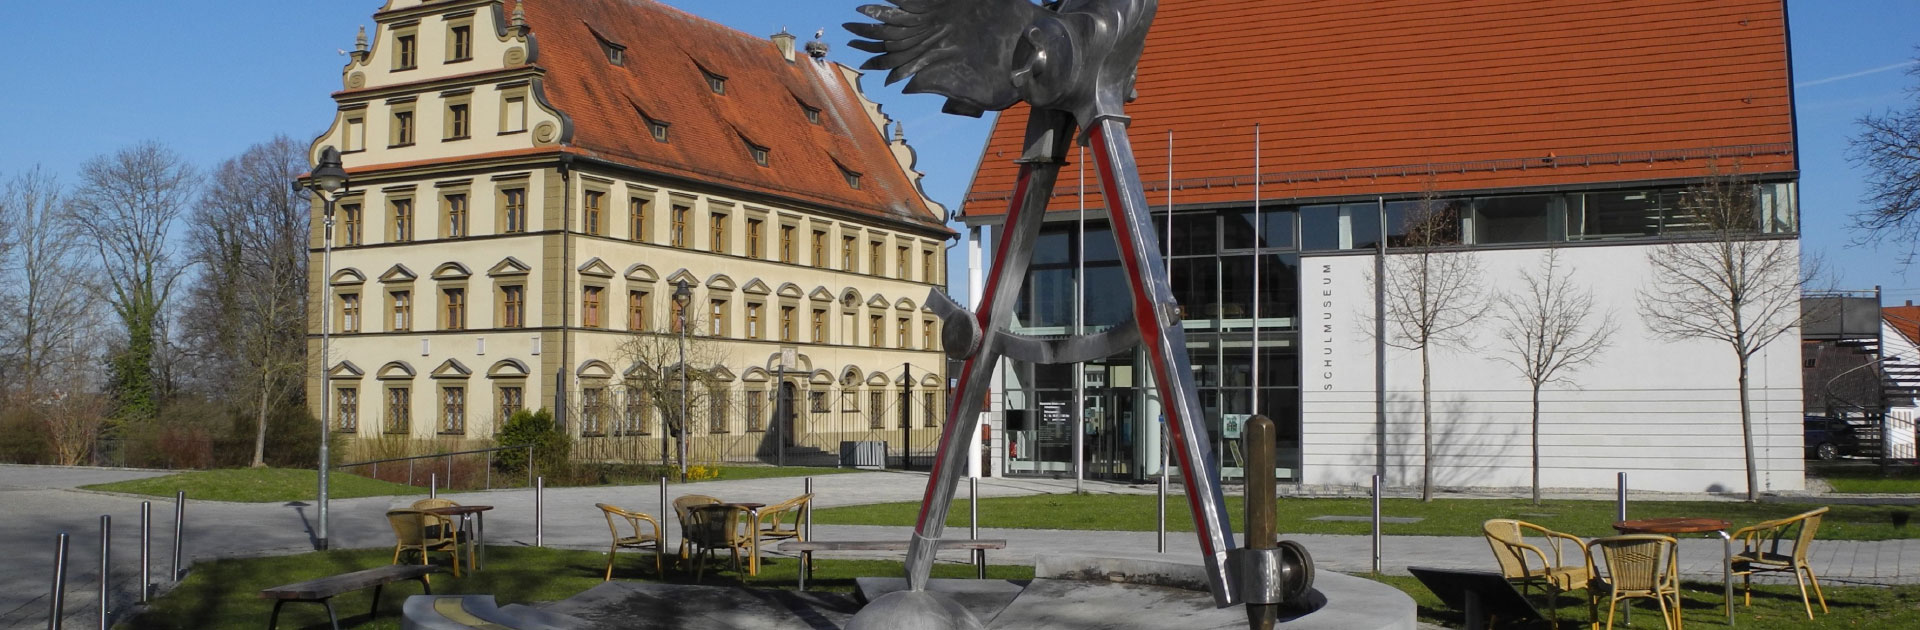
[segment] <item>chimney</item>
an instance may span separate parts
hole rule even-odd
[[[792,63],[795,59],[795,45],[796,37],[788,32],[783,26],[781,31],[770,37],[772,41],[783,57],[787,61]]]

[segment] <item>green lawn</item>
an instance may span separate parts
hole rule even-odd
[[[389,564],[390,550],[347,550],[262,558],[218,560],[196,563],[190,575],[178,588],[155,600],[150,610],[118,627],[132,630],[257,630],[265,625],[273,604],[256,596],[259,589]],[[503,546],[487,548],[486,570],[456,579],[447,574],[431,578],[436,594],[488,593],[501,605],[564,599],[603,582],[605,553]],[[342,628],[400,629],[400,607],[405,598],[419,592],[416,582],[389,586],[382,594],[380,617],[370,621],[367,616],[371,590],[336,597],[332,603],[342,616]],[[854,576],[901,575],[900,562],[852,560],[817,560],[809,590],[852,591]],[[753,587],[795,589],[798,561],[786,558],[763,559],[761,574],[744,582]],[[281,628],[326,628],[326,615],[319,606],[294,604],[282,608]],[[650,561],[623,553],[615,574],[616,579],[643,581],[654,579]],[[702,584],[735,585],[743,583],[735,571],[709,566]],[[989,566],[989,577],[1001,579],[1031,579],[1032,567]],[[942,564],[935,566],[935,577],[973,577],[972,565]],[[669,568],[670,582],[691,583],[692,576]]]
[[[313,470],[264,468],[244,468],[193,471],[143,479],[83,486],[86,489],[148,495],[171,498],[179,490],[185,490],[189,499],[242,502],[283,502],[313,499],[317,493],[317,472]],[[425,489],[347,474],[329,475],[330,497],[336,499],[425,493]]]
[[[1920,609],[1920,586],[1911,585],[1891,587],[1822,585],[1830,613],[1821,613],[1818,601],[1813,602],[1815,621],[1808,622],[1796,585],[1756,585],[1753,589],[1753,607],[1742,606],[1737,582],[1735,596],[1736,627],[1745,630],[1775,630],[1817,628],[1844,628],[1862,630],[1902,630],[1914,627],[1913,614]],[[1690,629],[1726,627],[1720,583],[1683,583],[1683,626]],[[1450,628],[1464,628],[1463,616],[1449,608],[1412,576],[1367,576],[1407,592],[1416,602],[1418,618],[1426,622]],[[1559,612],[1563,628],[1578,627],[1588,613],[1580,599],[1582,590],[1562,596]],[[1639,628],[1661,628],[1659,617],[1650,600],[1637,600],[1633,627]],[[1516,630],[1546,630],[1550,625],[1541,622],[1499,626]],[[1604,625],[1607,612],[1603,601],[1598,613]],[[1627,628],[1624,618],[1616,618],[1614,628]]]
[[[1835,492],[1869,494],[1920,494],[1920,470],[1910,466],[1892,467],[1885,469],[1875,466],[1835,466],[1829,465],[1809,470],[1809,476],[1817,477],[1827,482]]]
[[[721,466],[718,480],[735,480],[815,476],[845,473],[864,472],[860,469],[844,468],[788,466],[783,467],[773,466]]]
[[[1481,522],[1493,518],[1515,518],[1586,537],[1613,535],[1615,504],[1610,501],[1549,501],[1537,506],[1524,499],[1440,499],[1427,504],[1411,499],[1390,499],[1383,502],[1383,516],[1422,518],[1421,522],[1409,524],[1383,524],[1383,533],[1397,535],[1481,536]],[[1002,528],[1149,531],[1156,529],[1154,495],[1062,494],[980,499],[981,526]],[[1908,523],[1920,507],[1895,506],[1832,505],[1819,533],[1820,538],[1836,540],[1882,540],[1920,537],[1920,523]],[[1728,519],[1737,527],[1807,511],[1816,505],[1769,503],[1640,501],[1629,504],[1630,518],[1684,516]],[[1330,522],[1307,520],[1321,515],[1362,516],[1371,514],[1368,499],[1286,499],[1277,502],[1278,530],[1284,533],[1365,534],[1371,530],[1369,522]],[[820,509],[814,513],[815,523],[912,526],[918,510],[918,503],[892,503]],[[1168,499],[1168,529],[1191,532],[1192,522],[1183,497],[1173,496]],[[948,527],[962,527],[969,523],[966,501],[956,501],[949,514]],[[1236,525],[1244,511],[1240,497],[1227,497],[1227,508]]]

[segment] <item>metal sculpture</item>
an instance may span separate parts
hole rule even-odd
[[[924,591],[937,545],[988,390],[988,377],[999,358],[1046,364],[1079,363],[1143,345],[1165,409],[1173,453],[1183,477],[1215,604],[1224,607],[1243,601],[1234,573],[1282,573],[1279,567],[1229,568],[1234,543],[1187,355],[1184,331],[1168,283],[1127,132],[1123,105],[1133,99],[1135,72],[1157,5],[1156,0],[1055,0],[1039,6],[1027,0],[888,0],[896,6],[866,5],[858,11],[880,23],[849,23],[845,28],[871,41],[852,41],[856,49],[877,53],[863,68],[889,70],[888,84],[910,77],[904,92],[946,95],[945,112],[975,117],[1025,101],[1032,107],[1014,195],[977,313],[967,311],[936,289],[927,302],[943,318],[943,344],[949,357],[964,360],[907,556],[909,590]],[[1113,221],[1113,233],[1130,286],[1133,322],[1096,335],[1041,340],[1011,333],[1012,308],[1029,264],[1047,203],[1076,131],[1083,146],[1090,144]],[[1305,592],[1309,577],[1289,585],[1289,592]]]

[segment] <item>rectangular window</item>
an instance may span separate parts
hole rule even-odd
[[[747,219],[747,247],[746,256],[753,258],[761,258],[763,254],[762,244],[763,232],[763,221],[758,219]]]
[[[797,254],[794,240],[797,227],[789,225],[782,225],[780,229],[780,261],[787,263],[795,263]]]
[[[392,114],[392,127],[390,135],[390,146],[395,147],[411,146],[414,142],[414,112],[410,109],[401,110],[397,109]]]
[[[461,288],[450,288],[443,290],[445,330],[459,330],[464,329],[465,315],[465,290]]]
[[[670,332],[677,333],[682,331],[685,321],[685,310],[683,306],[672,300],[667,301],[670,308]]]
[[[896,324],[896,342],[900,349],[911,349],[910,319],[904,316],[899,318]]]
[[[842,239],[841,261],[840,270],[851,272],[856,271],[854,258],[856,254],[855,237],[848,236]]]
[[[904,280],[910,275],[910,251],[908,247],[902,246],[897,248],[895,273],[897,278]]]
[[[343,143],[342,153],[349,153],[365,150],[365,118],[363,113],[345,117],[345,127],[343,135]]]
[[[827,400],[827,393],[824,391],[810,391],[808,394],[809,412],[814,413],[827,413],[831,411]]]
[[[337,430],[344,432],[352,432],[357,431],[359,412],[359,405],[357,393],[357,388],[338,388],[336,400],[337,418]]]
[[[930,250],[923,253],[921,281],[924,283],[936,283],[936,266],[937,260],[935,251]]]
[[[727,252],[727,244],[728,238],[727,227],[728,215],[716,212],[710,214],[710,251],[723,254]]]
[[[454,103],[448,105],[445,135],[445,140],[460,140],[470,138],[470,106],[466,103]]]
[[[709,327],[710,335],[718,337],[725,337],[729,335],[729,326],[726,300],[715,299],[710,302],[710,314]]]
[[[343,219],[342,230],[342,244],[347,246],[360,245],[362,241],[362,227],[363,223],[362,210],[360,204],[346,204],[339,207]]]
[[[625,401],[624,432],[630,435],[648,435],[650,431],[651,400],[640,384],[630,381]]]
[[[523,132],[526,128],[526,95],[517,93],[503,96],[501,114],[501,134]]]
[[[398,71],[410,70],[416,68],[417,54],[417,38],[415,33],[410,31],[396,33],[395,40],[395,52],[393,70]]]
[[[663,122],[649,120],[648,123],[650,134],[656,142],[666,143],[670,141],[669,129],[669,125]]]
[[[937,404],[936,394],[932,393],[923,393],[924,426],[929,428],[939,426],[938,422],[938,418],[942,411]]]
[[[827,261],[827,235],[826,231],[816,230],[812,232],[811,253],[810,264],[816,267],[823,268]]]
[[[759,432],[764,430],[765,402],[765,392],[757,391],[748,391],[746,395],[745,414],[746,432]]]
[[[938,350],[942,348],[936,343],[937,334],[936,331],[936,320],[929,319],[922,322],[922,349],[929,350]]]
[[[637,197],[629,198],[629,240],[637,242],[649,241],[651,235],[647,220],[649,200]]]
[[[868,274],[878,276],[884,275],[884,244],[878,240],[869,242]]]
[[[763,305],[756,303],[748,303],[746,307],[746,323],[745,338],[752,339],[760,339],[762,332],[762,317]]]
[[[881,430],[886,428],[884,408],[884,395],[880,392],[871,392],[869,398],[869,407],[870,429]]]
[[[603,216],[603,211],[604,192],[590,190],[585,192],[582,206],[583,214],[583,228],[588,235],[600,235],[604,233],[602,220]]]
[[[350,333],[360,332],[361,311],[360,294],[342,294],[340,297],[341,303],[340,324],[339,328],[341,332]]]
[[[524,314],[525,306],[524,287],[520,285],[504,285],[501,289],[502,293],[501,326],[505,328],[520,328],[525,326]]]
[[[601,327],[602,288],[595,286],[585,286],[582,291],[581,326],[589,328],[597,328]]]
[[[511,188],[502,190],[504,233],[520,233],[527,230],[527,214],[525,189],[519,188]]]
[[[603,423],[606,391],[604,387],[583,387],[581,394],[581,409],[580,428],[582,436],[597,436],[604,435],[605,428]]]
[[[448,62],[458,62],[470,60],[472,56],[472,26],[467,22],[450,26],[449,33],[449,39]]]
[[[463,237],[468,235],[468,198],[465,193],[444,195],[443,202],[447,221],[446,228],[446,237],[451,238]]]
[[[884,317],[881,315],[872,315],[869,319],[869,346],[873,348],[884,348]]]
[[[406,387],[389,387],[387,391],[385,423],[384,429],[386,433],[395,434],[405,434],[409,432],[410,418],[410,389]]]
[[[442,387],[442,417],[440,431],[444,434],[465,434],[465,387]]]
[[[396,242],[405,242],[412,241],[414,232],[413,227],[414,213],[412,199],[395,199],[391,201],[392,217],[392,227],[391,241]]]
[[[650,295],[645,291],[634,290],[629,292],[629,316],[628,329],[632,331],[644,331],[650,329],[648,306]]]
[[[519,386],[503,386],[498,388],[496,400],[498,416],[495,425],[495,431],[506,424],[513,414],[524,408],[524,388]]]
[[[725,434],[730,432],[729,412],[730,402],[727,390],[720,387],[710,389],[709,410],[710,433],[717,434]]]
[[[688,246],[687,229],[688,216],[691,207],[676,204],[671,208],[670,244],[675,247],[684,248]]]
[[[1530,195],[1475,199],[1471,206],[1474,244],[1527,243],[1554,241],[1550,227],[1563,212],[1561,195]]]
[[[827,343],[827,310],[823,309],[813,309],[812,313],[811,328],[811,341],[814,343]]]
[[[410,291],[390,291],[390,300],[392,331],[406,331],[411,329],[411,308]]]
[[[796,324],[795,320],[796,316],[796,307],[790,306],[780,306],[780,340],[786,342],[792,342],[796,340],[795,335]]]

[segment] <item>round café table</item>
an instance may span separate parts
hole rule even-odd
[[[1735,622],[1732,602],[1731,563],[1731,540],[1728,533],[1731,523],[1725,520],[1697,517],[1671,517],[1620,521],[1612,525],[1621,534],[1715,534],[1723,541],[1723,593],[1725,600],[1727,625],[1731,628]]]
[[[454,505],[448,506],[422,509],[421,512],[438,516],[459,519],[464,529],[470,515],[474,524],[473,533],[469,540],[471,571],[479,572],[481,562],[484,558],[484,512],[493,509],[491,505]]]

